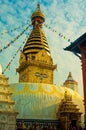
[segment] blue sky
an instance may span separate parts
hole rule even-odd
[[[39,0],[42,12],[44,13],[46,20],[45,18],[45,23],[53,29],[67,37],[67,39],[65,39],[61,37],[58,36],[58,34],[49,29],[44,26],[43,29],[45,33],[51,52],[51,54],[53,58],[55,64],[57,64],[57,71],[55,71],[54,79],[54,83],[61,86],[66,79],[69,72],[71,71],[74,79],[78,82],[79,86],[79,92],[82,96],[82,92],[83,84],[82,79],[81,62],[73,53],[65,51],[64,51],[63,47],[64,48],[71,44],[66,40],[70,38],[72,42],[73,41],[86,32],[86,7],[85,9],[86,4],[86,0],[47,0],[49,1],[43,0]],[[30,19],[33,12],[36,8],[38,1],[36,0],[1,0],[0,3],[0,49],[7,45],[9,43],[20,33],[25,29],[27,21],[29,25],[30,23]],[[2,65],[3,69],[4,70],[8,64],[15,54],[18,48],[22,45],[22,49],[23,48],[22,44],[28,32],[30,32],[31,28],[30,27],[24,35],[23,35],[17,40],[9,47],[8,48],[3,50],[0,54],[0,64]],[[19,63],[19,52],[15,57],[10,66],[9,69],[6,70],[4,74],[8,77],[9,77],[9,82],[11,83],[18,82],[18,74],[16,74],[16,68],[18,67]],[[10,30],[15,28],[18,27],[20,28],[12,32],[10,32]],[[9,33],[1,35],[2,31],[4,33],[5,31],[9,31]]]

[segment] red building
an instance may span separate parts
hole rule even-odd
[[[83,79],[83,83],[84,97],[85,111],[85,130],[86,128],[86,33],[85,33],[76,40],[69,46],[64,49],[65,50],[73,52],[75,55],[79,57],[82,63],[82,69]]]

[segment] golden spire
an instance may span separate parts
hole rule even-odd
[[[42,24],[45,20],[44,14],[43,14],[40,9],[40,5],[38,2],[37,7],[35,11],[32,15],[31,19],[33,27],[33,29],[27,41],[25,47],[24,45],[23,51],[25,55],[34,54],[38,53],[39,51],[44,49],[50,56],[50,50],[48,44],[48,43],[44,34],[42,30]]]
[[[68,94],[66,89],[64,95],[64,100],[67,101],[72,101],[72,95]]]
[[[69,79],[73,80],[73,78],[71,73],[70,71],[67,79]]]
[[[41,12],[40,11],[40,5],[38,1],[37,7],[37,11]]]
[[[40,7],[39,3],[38,3],[36,11],[32,14],[31,20],[32,22],[33,28],[29,36],[23,49],[23,51],[20,56],[20,65],[18,69],[17,67],[17,71],[19,74],[19,82],[41,82],[40,79],[43,79],[42,83],[48,83],[52,84],[53,82],[53,72],[56,68],[56,65],[53,65],[53,60],[51,56],[50,51],[47,40],[46,39],[45,35],[42,29],[42,24],[44,21],[44,16],[40,9]],[[36,74],[39,73],[40,77],[41,78],[36,77],[35,73]],[[47,76],[47,72],[48,74],[50,76]],[[48,78],[45,78],[45,74],[46,76]],[[27,75],[29,76],[26,76]]]
[[[38,22],[39,24],[44,22],[45,21],[45,17],[43,13],[41,12],[40,8],[40,4],[38,2],[37,7],[35,11],[32,15],[31,19],[32,23],[32,25],[35,25],[35,22]]]

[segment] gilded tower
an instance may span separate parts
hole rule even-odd
[[[20,53],[19,68],[18,66],[17,71],[19,74],[19,82],[28,82],[37,83],[35,82],[39,83],[41,82],[42,83],[53,84],[53,72],[55,68],[56,70],[56,65],[53,64],[53,60],[51,56],[49,47],[45,36],[42,29],[42,25],[45,20],[45,16],[44,15],[41,11],[40,9],[40,5],[38,3],[37,8],[33,14],[32,13],[31,20],[33,28],[31,33],[24,47],[22,52]]]

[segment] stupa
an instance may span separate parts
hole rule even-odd
[[[8,78],[4,76],[6,75],[2,75],[2,68],[0,64],[0,130],[16,130],[16,117],[18,113],[18,112],[15,111],[14,106],[15,103],[12,99],[12,93],[10,91],[10,85],[8,83]]]
[[[40,5],[38,3],[37,8],[33,14],[32,13],[31,20],[33,28],[32,31],[28,37],[28,39],[23,49],[20,53],[19,66],[16,70],[19,74],[19,83],[15,83],[10,85],[10,89],[13,94],[13,99],[16,103],[15,104],[15,108],[19,113],[19,115],[17,117],[17,126],[23,119],[25,122],[27,127],[29,127],[30,123],[38,122],[39,123],[41,127],[46,125],[47,126],[51,124],[57,127],[58,123],[59,125],[58,120],[56,114],[58,110],[59,106],[59,104],[64,96],[65,90],[66,90],[68,94],[72,95],[73,99],[72,99],[75,104],[79,106],[80,112],[84,113],[83,99],[74,89],[77,84],[75,81],[72,85],[69,81],[69,86],[71,86],[70,88],[66,87],[66,84],[62,86],[56,85],[54,85],[53,81],[54,75],[54,71],[57,67],[57,65],[53,63],[53,59],[52,59],[49,46],[43,31],[42,29],[42,25],[45,20],[45,16],[44,15],[41,11],[40,9]],[[73,88],[72,86],[73,84]]]
[[[70,88],[75,91],[78,92],[78,82],[75,81],[72,76],[71,72],[69,72],[68,76],[64,83],[63,82],[63,86],[67,86],[65,87]]]

